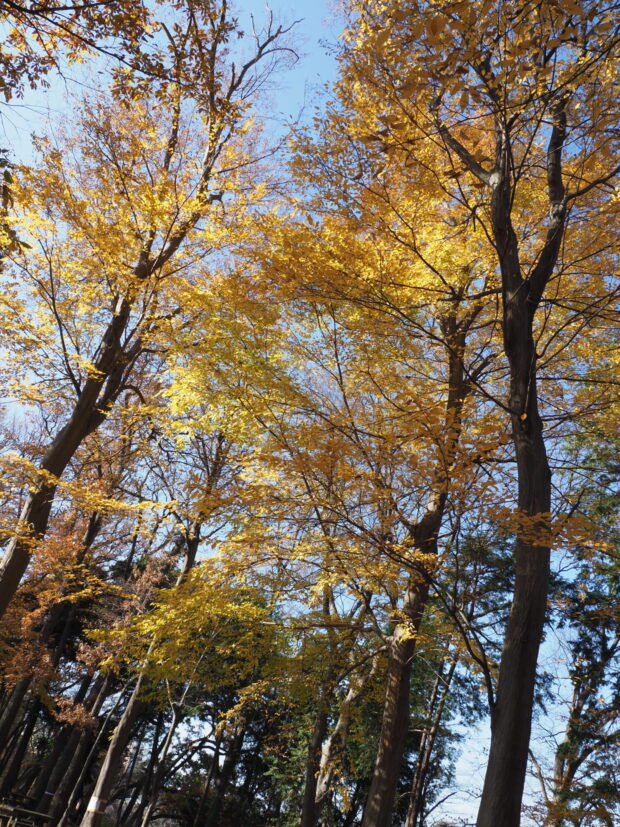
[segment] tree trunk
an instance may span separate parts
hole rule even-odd
[[[64,725],[56,737],[54,747],[47,756],[42,766],[39,774],[35,780],[29,795],[32,800],[37,802],[35,809],[40,812],[47,812],[50,800],[54,794],[53,790],[57,785],[71,759],[75,755],[75,751],[79,742],[80,732],[70,725]]]
[[[31,676],[23,676],[15,685],[10,693],[9,699],[4,709],[0,722],[0,753],[1,755],[14,733],[14,725],[31,682]],[[7,756],[3,756],[3,764]]]
[[[96,734],[89,729],[76,730],[70,741],[70,747],[67,751],[69,759],[68,769],[61,765],[54,773],[49,787],[55,790],[53,798],[49,805],[49,811],[55,825],[66,825],[74,802],[79,795],[83,783],[89,772],[97,753],[98,745],[106,733],[108,724],[116,708],[116,703],[104,720]],[[111,682],[109,676],[100,677],[93,691],[94,698],[90,711],[91,716],[97,716],[110,691]]]
[[[67,639],[70,627],[75,611],[75,604],[65,600],[61,600],[51,607],[40,629],[38,641],[41,646],[46,646],[52,636],[58,629],[62,620],[63,625],[56,647],[51,656],[51,663],[54,668],[58,665]],[[0,754],[3,750],[11,731],[11,728],[32,681],[32,673],[23,676],[13,688],[0,720]],[[91,516],[79,551],[76,558],[76,563],[81,563],[88,549],[92,544],[96,537],[101,525],[101,516],[95,511]]]
[[[27,714],[9,766],[0,786],[0,797],[5,797],[12,791],[20,772],[21,768],[40,710],[41,705],[39,699],[36,698],[31,701],[29,710]]]
[[[100,827],[112,790],[115,779],[121,764],[125,749],[130,739],[134,723],[143,705],[139,697],[143,677],[141,673],[119,722],[115,729],[107,751],[85,814],[81,821],[80,827]]]
[[[16,591],[29,563],[33,542],[39,542],[46,532],[57,485],[56,480],[61,477],[75,453],[86,437],[101,425],[122,388],[126,369],[130,368],[140,349],[139,339],[135,342],[129,352],[125,352],[122,340],[130,317],[131,305],[127,299],[119,299],[116,310],[101,340],[94,362],[93,368],[83,386],[68,421],[58,432],[45,453],[40,465],[41,477],[36,488],[30,492],[23,506],[15,536],[10,542],[0,565],[0,618]],[[139,265],[135,271],[138,276],[146,266]]]
[[[205,810],[211,783],[219,763],[219,759],[221,739],[221,735],[219,733],[216,737],[214,752],[209,766],[209,770],[206,778],[204,784],[197,812],[193,823],[193,827],[202,827],[203,823],[203,814]]]
[[[390,827],[399,777],[409,725],[409,700],[411,671],[418,633],[429,595],[429,586],[438,549],[438,536],[444,513],[450,481],[451,466],[455,458],[461,431],[462,410],[471,385],[465,381],[463,360],[467,333],[479,310],[475,309],[459,320],[455,307],[441,319],[441,327],[448,353],[448,393],[446,403],[445,437],[438,451],[437,463],[430,486],[432,492],[424,516],[411,530],[412,546],[424,562],[411,566],[412,570],[402,610],[407,622],[398,624],[391,639],[388,669],[387,688],[375,767],[361,827]]]
[[[142,815],[147,805],[151,788],[151,781],[157,761],[157,757],[160,733],[164,722],[164,714],[161,710],[157,716],[152,739],[149,759],[140,784],[136,792],[135,799],[140,795],[140,802],[131,818],[131,824],[138,825],[142,822]],[[134,760],[135,762],[136,753],[134,753]]]
[[[427,710],[430,726],[423,732],[411,786],[410,800],[404,827],[419,827],[422,823],[425,800],[426,783],[430,766],[430,761],[441,722],[446,701],[448,697],[457,662],[456,654],[450,664],[447,674],[443,676],[443,664],[440,670],[433,688]]]
[[[566,202],[561,170],[561,154],[566,132],[565,102],[556,106],[547,154],[547,170],[550,222],[545,243],[528,278],[522,277],[517,239],[511,220],[513,194],[510,137],[507,127],[498,127],[491,208],[493,230],[502,276],[504,346],[510,369],[510,391],[509,404],[518,475],[518,506],[520,523],[515,546],[516,576],[513,600],[506,630],[500,665],[497,694],[491,715],[491,745],[476,827],[519,827],[522,796],[527,767],[538,653],[544,627],[550,574],[550,537],[551,479],[537,397],[537,357],[533,331],[534,315],[556,263],[563,235],[566,213]]]
[[[328,719],[326,704],[324,696],[320,701],[320,707],[318,711],[308,749],[305,766],[305,778],[300,823],[300,827],[315,827],[319,815],[317,803],[317,775],[320,764],[320,748],[327,731]]]
[[[530,523],[516,540],[516,579],[512,605],[506,631],[501,660],[497,694],[491,718],[492,738],[482,798],[477,823],[478,827],[518,827],[523,789],[527,766],[538,652],[543,633],[550,573],[550,547],[546,522],[550,511],[550,475],[542,432],[542,424],[538,411],[535,376],[535,353],[530,312],[523,301],[514,296],[512,304],[520,310],[511,321],[510,327],[516,334],[515,325],[519,326],[519,338],[512,338],[509,355],[512,375],[511,410],[525,413],[512,413],[513,437],[516,451],[519,482],[518,508],[521,514],[539,521]],[[530,538],[537,533],[542,537],[538,542]]]
[[[216,795],[209,808],[202,827],[218,827],[219,823],[221,809],[226,791],[232,777],[242,746],[245,735],[245,728],[240,728],[235,734],[231,742],[222,766],[222,771],[216,778]]]
[[[29,793],[30,798],[38,803],[41,799],[45,800],[51,794],[48,790],[48,785],[55,767],[59,764],[67,748],[74,727],[68,724],[64,724],[56,736],[54,744],[45,759]],[[87,674],[82,681],[79,689],[74,697],[74,703],[82,703],[85,697],[93,678],[93,674]]]
[[[130,763],[124,780],[122,796],[119,801],[115,823],[116,827],[135,823],[136,819],[130,817],[140,794],[140,786],[138,783],[134,784],[134,788],[127,803],[127,797],[130,789],[133,776],[138,759],[142,753],[142,747],[147,731],[148,723],[145,719],[136,729],[136,741],[133,756]]]
[[[146,827],[150,820],[153,810],[156,805],[159,795],[160,786],[162,781],[166,760],[172,741],[173,736],[182,717],[180,709],[180,705],[173,705],[173,716],[162,746],[156,754],[155,770],[152,776],[152,779],[146,792],[150,792],[147,805],[145,809],[141,822],[141,827]]]
[[[417,634],[429,591],[428,580],[416,585],[412,584],[407,595],[405,611],[412,627],[399,623],[391,640],[386,693],[380,736],[374,772],[362,822],[362,827],[390,827],[392,818],[398,781],[409,725],[409,704],[410,678]]]
[[[375,672],[379,656],[374,656],[372,666],[367,674],[351,680],[347,693],[341,704],[338,719],[329,736],[322,746],[318,776],[316,781],[315,808],[315,818],[317,822],[320,817],[321,811],[326,801],[332,786],[333,779],[338,760],[338,756],[342,754],[346,747],[351,716],[354,705],[360,696],[367,682],[371,679]]]

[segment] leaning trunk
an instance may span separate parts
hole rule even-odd
[[[44,801],[49,797],[48,784],[55,767],[59,764],[68,745],[73,729],[71,725],[65,723],[55,737],[53,747],[45,758],[28,794],[29,799],[34,802]],[[79,688],[73,700],[74,704],[82,704],[93,678],[92,674],[87,674],[83,679]]]
[[[365,686],[370,680],[374,676],[378,661],[378,654],[373,659],[370,671],[365,675],[351,681],[348,691],[340,706],[338,719],[333,729],[321,748],[319,771],[315,786],[315,819],[318,821],[323,807],[332,788],[333,779],[341,756],[346,747],[351,719],[354,706],[360,697]]]
[[[31,676],[24,676],[15,684],[10,693],[8,701],[0,718],[0,754],[5,762],[8,756],[1,754],[15,735],[15,723],[22,708],[22,704],[32,680]]]
[[[107,721],[105,721],[96,736],[90,727],[80,730],[75,728],[69,739],[68,746],[50,779],[48,790],[53,792],[51,799],[46,798],[39,802],[38,808],[43,812],[49,812],[53,824],[66,824],[74,799],[79,795],[83,781],[87,774],[95,755],[96,747],[106,728]],[[109,693],[111,682],[109,676],[99,675],[90,694],[89,703],[89,712],[91,717],[96,719]]]
[[[130,352],[125,352],[122,340],[130,317],[131,305],[127,300],[120,300],[116,312],[101,341],[91,374],[85,382],[68,421],[57,434],[44,455],[40,467],[41,477],[37,486],[29,493],[21,512],[17,531],[8,546],[0,566],[0,618],[16,592],[29,563],[33,544],[39,542],[46,533],[58,480],[62,475],[84,439],[101,425],[122,387],[126,372],[139,352],[140,346],[139,341],[134,343]]]
[[[155,772],[149,785],[150,789],[150,799],[146,805],[141,821],[141,827],[146,827],[149,823],[158,799],[165,769],[165,762],[176,730],[182,718],[181,711],[183,701],[178,705],[174,705],[173,710],[173,717],[162,746],[156,756]]]
[[[10,763],[7,769],[0,787],[0,796],[5,797],[11,792],[19,776],[23,761],[38,718],[41,707],[39,699],[32,699],[26,717]]]
[[[103,822],[104,813],[110,798],[114,782],[121,764],[126,747],[129,742],[135,721],[142,706],[142,702],[139,697],[142,681],[141,674],[112,737],[107,751],[85,814],[82,819],[80,827],[99,827]]]

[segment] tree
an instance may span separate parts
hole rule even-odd
[[[312,398],[300,403],[305,413],[317,405],[316,400],[326,396],[319,422],[333,422],[332,444],[345,442],[339,453],[352,456],[351,463],[372,488],[361,496],[377,522],[368,532],[375,559],[394,568],[392,619],[398,617],[388,645],[392,653],[379,752],[368,818],[390,819],[403,755],[409,697],[409,679],[419,626],[427,605],[430,583],[440,565],[441,530],[447,507],[476,477],[476,460],[502,446],[503,434],[493,435],[495,421],[483,422],[489,411],[474,392],[493,358],[490,338],[496,306],[486,306],[482,298],[495,292],[485,273],[484,242],[475,238],[469,248],[462,243],[467,236],[456,213],[444,221],[444,196],[423,173],[416,178],[421,190],[412,193],[398,157],[386,159],[380,150],[350,134],[364,116],[342,93],[330,104],[329,117],[318,136],[301,136],[295,147],[294,171],[303,196],[303,209],[314,211],[305,221],[295,211],[290,220],[265,226],[273,241],[249,251],[278,291],[298,309],[308,302],[312,315],[325,330],[319,335],[332,338],[330,355],[310,357],[326,375],[324,386],[311,384]],[[313,348],[315,331],[300,343],[304,362]],[[460,441],[464,420],[470,442],[461,454]],[[342,505],[326,505],[330,523]],[[305,443],[315,446],[320,438],[316,431]],[[283,441],[290,441],[290,429],[286,423]]]
[[[141,41],[146,37],[149,30],[149,14],[143,3],[128,3],[118,0],[109,3],[71,2],[67,3],[60,0],[45,3],[4,0],[0,5],[0,19],[7,30],[0,53],[1,80],[0,89],[7,103],[14,97],[23,97],[26,85],[34,88],[51,70],[62,71],[62,60],[80,62],[97,52],[115,57],[120,62],[130,63],[137,55]]]
[[[581,477],[605,462],[581,456],[586,432],[597,453],[617,428],[617,284],[617,110],[601,102],[617,88],[618,22],[615,6],[509,2],[349,3],[349,26],[340,46],[340,75],[316,120],[290,137],[286,169],[258,127],[257,91],[287,51],[280,26],[245,40],[226,3],[188,2],[153,10],[153,37],[136,38],[126,64],[115,65],[111,93],[91,94],[76,107],[76,120],[38,140],[40,163],[5,182],[1,304],[16,325],[0,327],[0,346],[8,358],[0,383],[16,414],[1,432],[3,592],[9,603],[2,632],[0,787],[62,825],[116,823],[248,824],[423,827],[449,797],[457,715],[473,720],[489,705],[493,742],[478,824],[517,825],[533,705],[548,680],[536,665],[545,621],[563,635],[573,683],[553,769],[532,749],[546,798],[540,820],[604,823],[613,817],[615,789],[602,778],[601,756],[615,733],[616,645],[612,606],[617,584],[610,508]],[[560,594],[550,574],[551,542],[568,563]]]
[[[345,49],[345,76],[352,95],[358,95],[371,123],[382,122],[372,138],[421,164],[428,164],[427,150],[438,151],[447,170],[437,172],[447,196],[463,206],[471,222],[481,222],[497,255],[498,285],[502,297],[504,350],[510,369],[508,408],[519,475],[517,505],[521,525],[516,530],[515,554],[517,569],[513,607],[507,626],[497,696],[492,715],[492,744],[477,825],[518,825],[527,760],[537,656],[545,618],[549,578],[551,487],[545,440],[539,407],[537,359],[549,329],[552,335],[563,325],[562,313],[554,325],[553,304],[567,300],[577,319],[580,306],[571,305],[570,262],[583,255],[594,269],[601,252],[600,241],[607,231],[606,216],[592,238],[575,240],[575,232],[566,232],[569,218],[583,226],[596,208],[613,211],[606,187],[619,171],[613,128],[617,115],[613,108],[600,112],[601,96],[614,100],[614,69],[618,45],[613,6],[586,3],[567,7],[551,2],[538,5],[482,2],[473,6],[440,3],[367,7],[351,4],[355,17]],[[590,284],[594,306],[610,294],[601,272]],[[565,160],[562,155],[568,140],[571,148]],[[536,219],[523,207],[535,208]],[[484,19],[484,32],[475,24]]]
[[[0,611],[4,611],[28,565],[31,549],[45,534],[59,480],[80,445],[105,422],[121,393],[131,387],[135,370],[156,330],[179,311],[173,276],[222,243],[226,217],[215,206],[225,188],[230,199],[247,203],[246,170],[255,159],[239,141],[249,127],[250,97],[260,83],[264,64],[279,54],[282,29],[269,27],[263,36],[256,35],[255,53],[241,65],[225,70],[220,58],[235,30],[227,15],[227,5],[206,4],[184,7],[156,58],[170,69],[164,78],[142,88],[132,75],[123,77],[123,94],[129,96],[132,105],[108,107],[98,102],[84,108],[83,127],[88,136],[77,150],[79,160],[73,168],[59,164],[70,157],[50,144],[44,151],[45,167],[31,178],[32,187],[21,195],[25,208],[35,215],[31,232],[40,237],[42,214],[52,222],[52,238],[64,224],[64,240],[42,242],[41,255],[16,260],[17,268],[32,279],[35,297],[50,315],[54,333],[45,335],[58,357],[69,394],[65,415],[32,472],[34,477],[13,538],[5,552],[0,572]],[[8,302],[12,312],[29,315],[27,304],[15,289]],[[189,235],[195,239],[191,252],[183,255],[181,248]],[[9,348],[28,346],[28,334],[18,342],[8,341]],[[199,125],[186,119],[186,113],[191,105]],[[173,100],[172,111],[162,106],[161,99]],[[82,315],[83,327],[76,327],[75,311]],[[110,195],[103,210],[100,199],[103,191]],[[212,220],[209,231],[200,225],[208,217]],[[212,43],[206,53],[202,43]]]
[[[620,636],[618,635],[617,610],[618,571],[615,552],[618,542],[617,528],[614,524],[618,501],[618,472],[614,435],[606,433],[600,416],[589,420],[568,451],[574,463],[567,473],[575,480],[575,506],[583,520],[582,534],[571,570],[559,581],[553,604],[559,616],[558,627],[564,638],[563,647],[566,654],[568,693],[560,685],[555,701],[564,720],[564,730],[552,743],[553,765],[548,772],[543,771],[544,759],[533,761],[543,796],[543,815],[545,826],[558,827],[568,824],[612,824],[617,816],[620,796],[614,758],[617,751]]]

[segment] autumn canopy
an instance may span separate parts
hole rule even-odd
[[[595,0],[345,1],[337,8],[336,75],[296,121],[276,123],[273,99],[298,61],[304,26],[220,0],[0,2],[0,117],[5,123],[0,159],[0,390],[0,823],[147,827],[457,827],[611,827],[620,822],[619,441],[620,205],[620,5]],[[43,87],[64,89],[72,71],[84,80],[57,117],[33,120],[31,148],[11,142],[10,119]]]

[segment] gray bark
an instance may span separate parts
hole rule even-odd
[[[142,673],[138,679],[120,720],[115,729],[107,751],[85,814],[81,820],[80,827],[100,827],[103,821],[104,813],[110,799],[115,779],[122,762],[123,756],[130,739],[134,723],[142,706],[139,696],[143,678]]]

